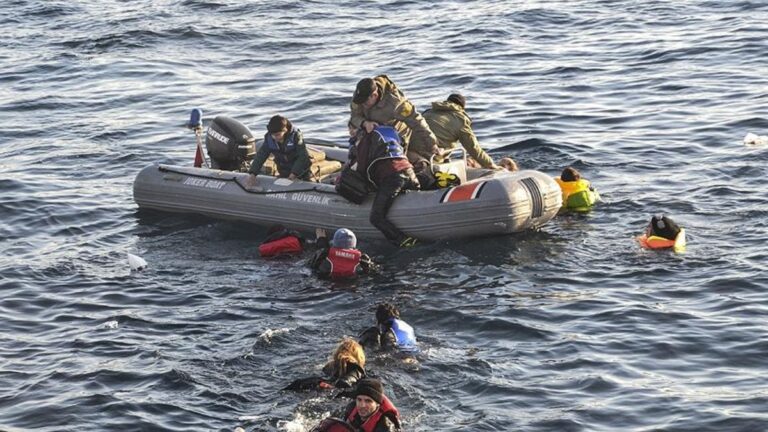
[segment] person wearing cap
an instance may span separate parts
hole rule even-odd
[[[297,179],[308,180],[310,176],[310,170],[311,160],[300,130],[294,127],[288,119],[280,115],[275,115],[269,121],[267,127],[268,132],[264,135],[264,141],[255,155],[249,171],[250,175],[246,186],[252,186],[256,184],[258,175],[270,155],[273,154],[279,177],[295,180]]]
[[[385,75],[380,75],[373,78],[365,78],[359,81],[356,87],[350,107],[351,111],[350,124],[357,129],[363,129],[370,134],[376,126],[383,125],[393,126],[401,137],[404,150],[408,151],[411,140],[415,139],[437,152],[437,139],[422,116],[394,83]]]
[[[396,306],[390,303],[382,303],[377,306],[376,315],[377,325],[369,328],[362,333],[359,338],[360,344],[367,349],[379,349],[388,350],[397,349],[404,353],[414,353],[418,352],[418,348],[414,328],[401,319],[400,313]]]
[[[310,260],[309,265],[320,278],[340,279],[350,279],[362,274],[366,274],[377,271],[378,267],[369,256],[356,248],[356,235],[349,229],[341,228],[336,231],[331,242],[327,239],[325,231],[321,229],[316,230],[318,249]]]
[[[343,418],[358,431],[371,432],[395,432],[401,430],[400,416],[398,410],[384,393],[383,385],[378,379],[366,378],[359,381],[354,391],[355,400],[347,406]]]
[[[481,147],[472,128],[472,122],[465,110],[466,100],[464,96],[458,93],[448,95],[447,101],[433,102],[430,109],[424,112],[423,116],[429,127],[436,136],[440,151],[457,148],[459,144],[464,147],[469,157],[468,161],[475,161],[480,167],[498,170],[503,168],[494,163],[492,159]],[[408,156],[413,160],[417,157],[428,160],[433,153],[431,141],[422,141],[421,136],[417,136],[412,140],[410,150],[412,154]]]

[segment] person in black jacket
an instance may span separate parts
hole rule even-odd
[[[362,346],[356,340],[349,338],[344,338],[339,344],[332,355],[330,359],[323,368],[324,377],[312,377],[297,379],[283,389],[288,390],[339,389],[343,390],[352,388],[358,381],[366,376],[365,368],[366,357]]]

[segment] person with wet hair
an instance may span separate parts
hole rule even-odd
[[[402,352],[412,354],[418,352],[418,348],[414,328],[401,319],[400,313],[396,306],[390,303],[382,303],[377,306],[376,315],[376,325],[367,329],[360,335],[359,340],[361,344],[368,349],[376,349],[391,350],[396,349]]]
[[[344,390],[351,389],[360,380],[366,376],[365,368],[366,358],[363,347],[358,342],[351,338],[343,338],[341,342],[336,347],[329,360],[324,366],[322,370],[324,376],[320,377],[312,377],[297,379],[283,389],[296,391],[307,390],[338,389]]]
[[[264,137],[264,141],[255,155],[249,171],[250,175],[246,183],[250,188],[257,183],[257,176],[270,155],[273,155],[279,177],[294,180],[309,180],[310,174],[311,159],[304,142],[302,133],[287,118],[280,115],[275,115],[268,121],[267,132]]]
[[[504,157],[499,160],[499,164],[497,164],[508,171],[513,172],[520,170],[519,169],[518,165],[514,159],[508,157]]]
[[[564,168],[560,176],[553,178],[560,187],[562,192],[562,211],[588,212],[599,200],[599,194],[595,188],[591,186],[590,182],[582,177],[580,172],[571,166]]]
[[[477,166],[488,169],[501,170],[502,168],[494,163],[493,159],[483,150],[478,141],[472,127],[472,121],[466,112],[466,99],[461,93],[453,93],[444,101],[432,103],[431,109],[425,111],[423,115],[430,129],[436,136],[439,149],[442,151],[457,148],[460,144],[465,150],[468,157],[468,166]],[[430,142],[422,142],[419,137],[415,137],[410,148],[409,158],[416,164],[421,160],[428,161],[433,153]]]
[[[325,230],[320,229],[316,230],[317,239],[316,244],[318,249],[310,259],[309,265],[318,277],[337,280],[354,278],[360,275],[378,272],[378,267],[369,256],[356,248],[357,242],[354,232],[344,227],[336,231],[332,240],[328,241]]]

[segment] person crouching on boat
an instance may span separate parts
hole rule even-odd
[[[323,229],[316,229],[318,249],[310,260],[309,265],[319,277],[334,279],[347,279],[377,271],[378,267],[369,256],[356,248],[357,239],[354,233],[350,229],[340,228],[335,233],[333,239],[330,244]]]
[[[406,353],[414,353],[418,351],[414,328],[401,319],[400,313],[395,305],[388,303],[382,303],[377,306],[376,315],[377,325],[369,328],[362,333],[359,338],[359,343],[368,349],[376,349],[391,350],[396,349]]]
[[[363,347],[356,340],[349,338],[343,338],[334,351],[330,359],[323,368],[324,377],[308,377],[295,380],[283,389],[296,391],[305,390],[339,389],[343,390],[352,388],[360,380],[366,377],[365,366],[366,359]]]
[[[385,394],[381,381],[371,378],[367,378],[359,381],[354,391],[355,400],[348,405],[343,418],[358,431],[371,432],[396,432],[401,430],[400,417],[398,410]]]
[[[562,190],[562,209],[583,212],[590,210],[599,199],[599,195],[595,189],[585,178],[584,180],[578,170],[569,166],[563,169],[561,176],[554,178]]]
[[[267,232],[267,236],[258,248],[260,256],[265,258],[300,255],[303,251],[304,238],[300,233],[294,230],[290,230],[281,225],[273,225]]]
[[[294,127],[288,119],[279,115],[275,115],[269,121],[263,143],[255,155],[249,171],[250,175],[246,184],[249,188],[257,184],[257,176],[270,155],[273,155],[279,177],[294,180],[309,180],[311,160],[300,130]]]
[[[417,240],[407,235],[387,219],[387,215],[396,197],[402,192],[408,189],[416,190],[420,189],[420,184],[401,144],[401,138],[394,128],[387,126],[377,126],[369,133],[365,133],[355,146],[350,147],[349,164],[376,186],[376,192],[370,214],[370,223],[382,232],[387,239],[401,247],[412,247],[416,245]]]

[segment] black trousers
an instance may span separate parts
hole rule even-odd
[[[419,189],[419,183],[412,168],[408,168],[407,170],[387,176],[377,186],[377,191],[372,206],[370,216],[370,223],[382,232],[387,239],[398,245],[408,237],[408,236],[390,221],[386,218],[387,214],[395,199],[403,190],[410,189]]]

